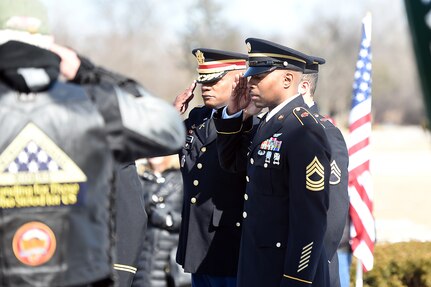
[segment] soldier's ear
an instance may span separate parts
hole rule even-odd
[[[293,72],[292,74],[289,70],[286,70],[285,74],[284,72],[283,81],[283,86],[286,90],[288,88],[292,85],[294,78]]]
[[[299,85],[298,90],[298,92],[302,95],[306,94],[306,93],[310,88],[310,83],[308,81],[304,80],[302,80]]]

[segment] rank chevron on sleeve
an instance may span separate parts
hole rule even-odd
[[[331,163],[331,167],[330,184],[333,185],[337,185],[341,180],[341,171],[337,164],[335,160],[334,159]]]
[[[324,188],[324,168],[316,156],[315,156],[313,160],[311,162],[306,168],[306,188],[311,191],[322,191]]]

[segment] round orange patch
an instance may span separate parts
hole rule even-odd
[[[30,222],[23,225],[17,230],[13,238],[12,247],[13,247],[13,251],[17,259],[24,264],[32,266],[38,266],[43,264],[52,258],[56,248],[56,239],[54,234],[48,226],[40,222],[34,222]]]

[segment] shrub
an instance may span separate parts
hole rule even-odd
[[[371,271],[364,273],[363,277],[364,283],[364,287],[431,287],[431,242],[406,242],[391,244],[387,243],[383,244],[378,244],[375,246],[374,259],[374,267]],[[356,264],[355,258],[352,263],[351,274],[351,282],[350,286],[354,287]]]

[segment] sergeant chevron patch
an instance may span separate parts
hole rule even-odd
[[[335,160],[333,160],[331,164],[331,172],[330,179],[329,183],[332,185],[337,185],[339,182],[340,184],[341,176],[341,171],[337,164]]]
[[[319,162],[318,158],[315,156],[311,163],[306,167],[306,188],[311,191],[322,191],[324,188],[324,169],[323,165]]]

